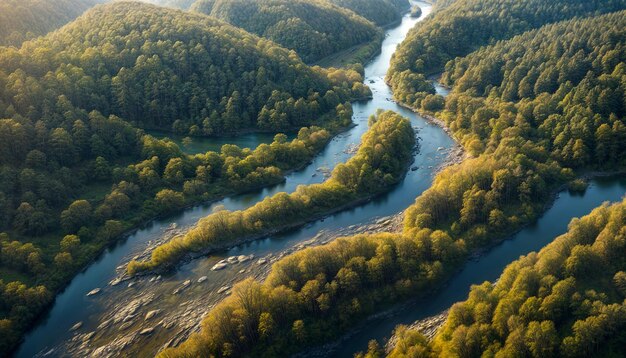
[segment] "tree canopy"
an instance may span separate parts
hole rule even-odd
[[[626,0],[579,0],[555,1],[529,0],[525,1],[509,0],[457,0],[441,9],[424,21],[419,23],[411,31],[394,54],[387,77],[394,90],[394,97],[400,101],[417,108],[421,108],[421,100],[435,92],[425,76],[442,71],[445,64],[456,57],[462,57],[482,46],[498,40],[506,39],[543,25],[577,17],[585,17],[618,11],[626,8]]]
[[[353,12],[332,4],[323,0],[199,0],[191,7],[195,11],[213,16],[250,32],[269,39],[289,49],[295,50],[303,60],[310,63],[344,49],[376,40],[379,36],[381,30],[377,29],[375,25]]]
[[[571,220],[568,232],[537,253],[531,253],[510,264],[495,283],[488,282],[472,287],[468,300],[452,306],[445,323],[430,345],[423,339],[415,339],[415,333],[403,331],[400,341],[390,357],[409,357],[420,351],[421,357],[434,356],[478,357],[483,356],[508,357],[512,356],[535,357],[559,356],[564,357],[603,356],[622,355],[626,337],[623,329],[626,325],[626,265],[622,254],[625,248],[626,201],[610,206],[604,205],[583,218]]]
[[[18,46],[25,41],[48,33],[59,28],[75,19],[88,9],[107,0],[5,0],[0,3],[0,45],[6,46],[10,45],[14,46]]]
[[[407,6],[401,6],[401,2],[399,0],[395,5],[392,1],[386,0],[328,0],[332,3],[343,8],[348,9],[380,26],[386,25],[400,20],[403,11],[405,11],[408,7],[408,1],[405,1]]]

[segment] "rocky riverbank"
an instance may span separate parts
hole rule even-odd
[[[325,244],[339,237],[365,233],[387,232],[400,231],[402,224],[402,212],[393,216],[377,218],[363,225],[354,225],[335,231],[321,231],[312,239],[299,243],[280,252],[240,262],[234,260],[219,272],[212,272],[209,280],[206,276],[183,282],[171,282],[157,275],[146,276],[131,280],[123,275],[123,267],[119,267],[120,275],[94,297],[98,297],[107,306],[106,313],[99,319],[96,327],[81,326],[71,340],[65,346],[46,352],[51,356],[61,352],[73,355],[100,357],[114,357],[128,355],[152,354],[164,348],[177,345],[199,329],[201,321],[208,311],[229,294],[233,285],[249,276],[262,281],[271,270],[271,264],[292,253],[311,247]],[[174,236],[183,234],[187,228],[178,228],[167,231],[160,240],[167,240]]]
[[[445,310],[437,315],[425,318],[417,321],[406,327],[410,330],[414,330],[417,331],[423,335],[429,340],[432,340],[439,329],[442,327],[446,320],[449,310]],[[390,353],[398,342],[398,337],[394,334],[387,342],[385,346],[385,352]]]

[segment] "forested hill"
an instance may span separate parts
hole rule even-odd
[[[107,0],[2,0],[0,3],[0,45],[9,45],[18,46],[24,41],[39,36],[44,35],[51,31],[61,27],[71,21],[96,4]]]
[[[348,91],[335,90],[325,71],[309,68],[296,56],[272,43],[213,18],[136,2],[116,2],[97,7],[61,30],[33,42],[28,42],[20,50],[8,49],[0,53],[0,82],[6,86],[0,114],[10,118],[10,110],[15,110],[33,119],[49,110],[61,94],[76,107],[116,115],[140,127],[171,129],[181,133],[212,135],[246,129],[272,129],[297,128],[328,112],[349,98]],[[351,90],[352,82],[348,81],[346,86]]]
[[[192,6],[193,10],[222,19],[236,26],[269,39],[289,49],[293,49],[307,62],[313,62],[336,52],[361,44],[372,41],[380,35],[380,30],[372,23],[350,11],[331,4],[322,0],[200,0]]]
[[[180,9],[188,9],[192,6],[195,1],[196,0],[139,0],[149,3],[157,5],[162,6]]]
[[[530,0],[525,1],[511,0],[457,0],[416,26],[398,48],[394,55],[388,75],[388,79],[394,89],[394,96],[400,101],[417,108],[421,107],[421,101],[428,92],[434,93],[433,87],[424,80],[424,75],[441,71],[446,62],[456,57],[463,56],[492,41],[507,38],[546,24],[577,17],[584,17],[613,12],[626,8],[626,0],[578,0],[556,1]]]
[[[330,0],[328,1],[336,5],[350,10],[380,26],[386,25],[398,21],[401,17],[403,11],[407,9],[409,3],[405,0],[406,6],[402,8],[400,0],[395,5],[392,1],[386,0]]]

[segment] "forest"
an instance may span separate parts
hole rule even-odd
[[[626,0],[592,0],[552,1],[530,0],[525,1],[509,0],[457,0],[452,3],[443,2],[444,8],[438,11],[412,29],[406,39],[398,48],[394,54],[390,68],[387,74],[387,80],[393,88],[395,99],[414,108],[429,111],[440,109],[442,99],[436,98],[434,89],[427,79],[429,75],[441,72],[448,61],[465,56],[482,46],[498,40],[508,39],[516,35],[543,25],[577,17],[586,17],[626,9]]]
[[[450,65],[444,77],[454,88],[437,116],[443,119],[473,157],[438,174],[432,186],[406,211],[403,233],[364,235],[341,239],[323,247],[308,249],[283,259],[274,265],[265,283],[245,282],[235,287],[234,294],[214,309],[205,319],[202,331],[177,349],[162,352],[163,357],[203,355],[285,355],[333,339],[370,314],[393,302],[422,295],[446,280],[474,249],[490,245],[541,215],[553,192],[585,170],[612,170],[623,167],[623,101],[605,107],[606,98],[623,99],[626,17],[623,12],[553,24],[483,49]],[[502,86],[518,65],[539,68],[545,60],[557,73],[551,86],[542,87],[537,75],[529,85],[532,91],[518,91],[528,85],[511,79],[505,83],[519,83],[516,97],[501,98]],[[476,81],[473,88],[462,88],[466,76],[484,76],[486,91],[481,91],[481,81]],[[586,66],[582,76],[576,76],[573,67]],[[496,59],[510,59],[510,63],[490,64]],[[482,333],[475,329],[470,337],[482,337]],[[419,356],[421,350],[417,349],[410,356]],[[268,326],[272,334],[264,333]]]
[[[351,122],[351,99],[370,95],[358,71],[307,67],[297,56],[271,42],[202,15],[182,12],[139,3],[119,2],[96,7],[71,24],[44,37],[23,44],[21,48],[0,47],[0,228],[0,258],[3,293],[0,297],[0,352],[13,347],[22,333],[51,301],[56,291],[121,234],[150,219],[197,203],[283,181],[283,172],[305,164],[328,143],[332,136]],[[143,129],[157,128],[192,136],[218,135],[227,132],[299,130],[298,136],[290,143],[284,135],[277,135],[273,143],[250,150],[226,144],[221,151],[188,156],[173,143],[146,135]]]
[[[231,24],[268,39],[296,52],[305,62],[310,63],[341,50],[371,42],[380,42],[381,32],[374,24],[350,11],[323,0],[199,0],[192,6],[192,10],[221,19]]]
[[[381,27],[395,23],[411,9],[407,0],[148,0],[144,2],[85,0],[8,0],[0,3],[0,352],[10,352],[63,287],[109,245],[143,223],[200,203],[282,182],[287,172],[305,166],[339,133],[352,124],[352,101],[371,98],[360,62],[340,69],[306,65],[345,50],[364,48],[356,63],[370,59],[385,37]],[[416,25],[395,52],[386,78],[398,102],[440,120],[466,151],[466,160],[437,172],[430,187],[405,211],[399,232],[355,235],[296,252],[277,260],[264,281],[247,279],[235,284],[231,293],[208,312],[200,330],[178,346],[159,352],[161,357],[216,356],[286,356],[332,341],[375,313],[438,288],[476,251],[491,246],[541,216],[558,190],[579,185],[581,176],[591,172],[623,172],[626,147],[626,0],[438,0],[431,15]],[[481,356],[618,356],[626,343],[626,268],[623,260],[626,202],[598,207],[588,216],[571,221],[568,232],[538,253],[529,254],[510,264],[497,282],[474,286],[467,301],[453,305],[443,327],[431,342],[416,331],[399,326],[394,333],[400,338],[390,357]],[[278,193],[242,211],[218,211],[198,221],[195,227],[154,250],[149,261],[131,261],[126,270],[131,275],[171,270],[184,261],[230,245],[285,230],[358,204],[393,188],[406,174],[416,147],[416,133],[408,119],[388,110],[372,116],[356,155],[336,167],[324,183],[301,186],[292,194]],[[188,137],[212,137],[252,133],[299,133],[292,141],[282,134],[252,150],[226,144],[220,150],[188,155],[172,141],[148,135],[152,129]],[[446,98],[436,93],[431,77],[438,74],[450,93]],[[375,341],[361,357],[378,357],[386,354]]]
[[[363,17],[379,26],[383,26],[400,20],[402,14],[408,7],[408,1],[405,2],[406,6],[401,7],[388,0],[328,0],[332,3],[340,7],[348,9]]]
[[[70,22],[95,5],[107,0],[57,0],[53,1],[47,0],[3,0],[0,4],[0,46],[19,46],[25,41],[44,35],[53,30],[55,30]]]
[[[208,216],[200,220],[195,227],[182,236],[177,237],[158,247],[153,251],[150,262],[130,261],[127,271],[132,275],[139,272],[159,268],[170,268],[181,261],[184,257],[194,253],[204,253],[254,237],[264,236],[330,213],[338,208],[345,207],[386,190],[401,179],[408,168],[415,145],[415,133],[408,120],[394,112],[387,111],[370,118],[370,129],[363,135],[358,152],[344,164],[338,165],[324,183],[298,187],[293,194],[281,193],[266,198],[248,209],[233,212],[221,211]]]
[[[626,339],[624,329],[626,322],[626,269],[623,253],[626,248],[626,201],[609,206],[605,205],[596,209],[587,216],[571,221],[568,232],[537,253],[531,253],[510,264],[495,283],[487,282],[473,287],[467,300],[452,306],[445,324],[430,344],[416,332],[400,329],[400,341],[388,357],[433,357],[444,356],[467,357],[487,356],[502,357],[548,357],[621,356]]]

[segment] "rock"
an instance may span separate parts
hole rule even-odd
[[[133,319],[138,315],[136,314],[131,314],[129,315],[125,317],[124,316],[123,322],[127,322],[132,320]]]
[[[415,166],[411,168],[411,171],[416,171],[419,169],[417,168],[419,167]]]
[[[119,330],[125,330],[131,326],[132,326],[133,322],[131,321],[127,322],[126,322],[122,324],[119,328]]]
[[[153,333],[154,331],[154,327],[152,327],[144,329],[139,332],[140,335],[149,335]]]
[[[71,331],[69,332],[75,331],[82,327],[83,323],[82,321],[80,322],[79,322],[75,324],[71,327],[69,331]]]
[[[86,334],[82,337],[82,341],[85,342],[89,341],[95,334],[97,332],[91,332]]]
[[[97,329],[100,330],[104,329],[108,327],[112,321],[111,319],[108,319],[102,322],[98,325]]]
[[[173,292],[173,294],[177,294],[181,292],[185,289],[191,284],[191,280],[185,280],[182,285]]]
[[[148,312],[145,317],[145,320],[148,320],[152,318],[162,311],[160,309],[156,309]]]
[[[221,270],[227,267],[227,264],[225,263],[221,263],[221,262],[214,265],[211,270],[216,271]]]
[[[268,261],[264,258],[262,258],[258,260],[257,263],[257,264],[262,265],[266,264],[267,262]]]
[[[208,278],[207,276],[203,276],[201,277],[196,281],[199,283],[201,283],[207,280]]]
[[[101,292],[101,289],[100,288],[96,288],[92,290],[87,293],[86,296],[92,296],[97,294]]]
[[[229,290],[230,288],[230,286],[224,286],[220,288],[217,292],[217,294],[221,294]]]

